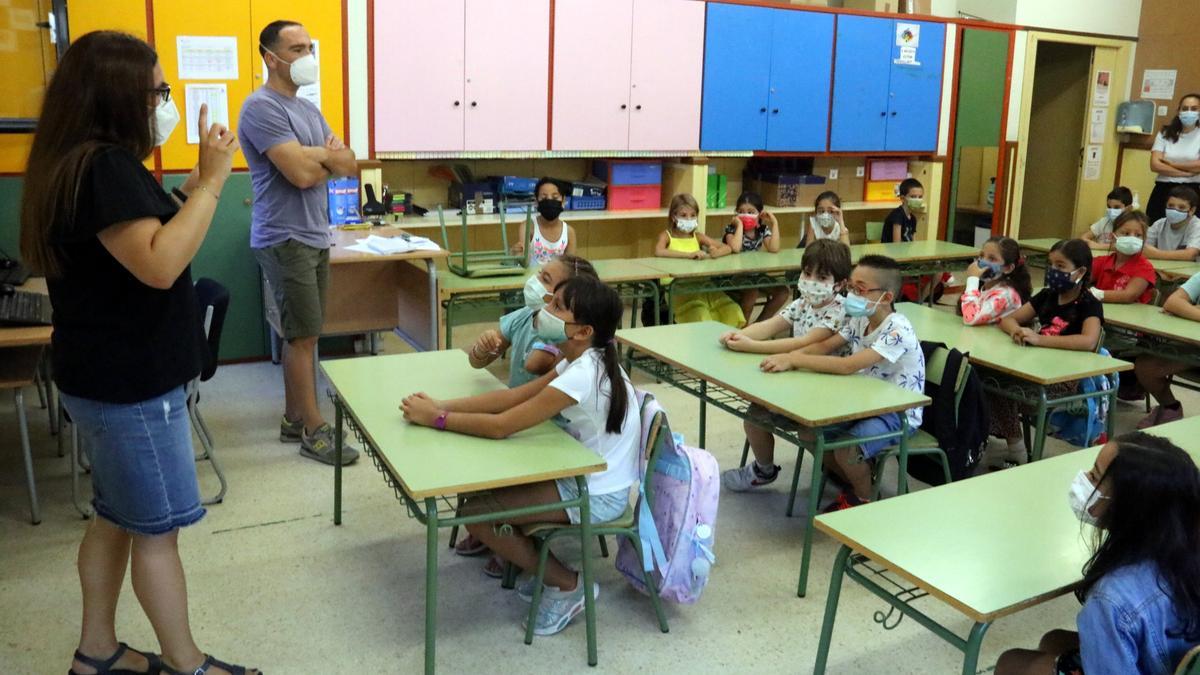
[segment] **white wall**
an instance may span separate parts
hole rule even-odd
[[[1137,37],[1141,10],[1141,0],[1019,0],[1017,6],[1016,23],[1020,25],[1069,31],[1133,37]]]
[[[347,5],[348,80],[350,145],[360,160],[368,157],[369,141],[368,111],[367,44],[367,0],[348,0]]]
[[[1016,22],[1018,0],[957,0],[957,14],[970,16],[996,22],[1012,24]],[[1049,2],[1062,2],[1066,4],[1083,4],[1078,0],[1042,0]]]

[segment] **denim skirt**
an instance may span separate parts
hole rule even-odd
[[[182,385],[158,397],[130,404],[102,402],[61,393],[62,402],[78,429],[81,444],[91,463],[93,490],[93,506],[99,516],[134,534],[151,536],[162,534],[199,521],[207,512],[201,505],[185,394]]]

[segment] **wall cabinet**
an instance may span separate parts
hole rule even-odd
[[[707,150],[753,150],[818,152],[826,150],[834,27],[835,19],[833,14],[712,3],[708,7],[704,67],[702,149]]]
[[[930,152],[936,151],[940,116],[945,36],[945,24],[882,18],[842,15],[838,17],[833,89],[833,111],[829,150],[835,152],[849,151]],[[917,36],[914,52],[902,51],[902,33],[907,31]]]

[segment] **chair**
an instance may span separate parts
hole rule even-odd
[[[939,447],[938,438],[919,428],[907,441],[905,453],[901,453],[899,444],[884,449],[876,457],[873,479],[872,499],[878,499],[882,483],[883,468],[888,458],[896,458],[898,465],[897,494],[907,493],[907,470],[908,458],[914,455],[934,455],[942,468],[945,482],[950,483],[952,479],[949,462],[944,450]],[[946,372],[948,349],[944,347],[937,347],[929,356],[926,362],[926,381],[940,387],[956,374]],[[954,383],[954,398],[956,429],[962,399],[972,368],[967,359],[963,358]]]
[[[199,389],[200,383],[210,380],[214,376],[217,369],[221,335],[230,300],[229,289],[211,278],[201,278],[194,284],[199,305],[204,313],[204,330],[208,347],[202,357],[202,369],[200,375],[185,385],[189,418],[203,448],[203,453],[197,457],[197,461],[209,460],[220,482],[220,488],[216,495],[202,502],[207,505],[221,502],[227,490],[227,482],[222,469],[214,454],[214,441],[199,409],[200,394]]]
[[[884,225],[884,222],[874,222],[870,221],[865,223],[867,243],[878,243],[882,241],[882,237]]]
[[[461,247],[459,251],[451,253],[447,263],[448,268],[457,275],[465,277],[476,277],[522,275],[530,268],[532,231],[533,231],[532,211],[526,206],[525,221],[525,251],[521,254],[512,254],[509,247],[506,221],[507,203],[501,203],[499,212],[501,241],[501,248],[495,250],[469,251],[469,234],[466,208],[461,211]],[[442,207],[439,203],[437,210],[444,250],[451,251],[449,233]]]
[[[26,480],[29,498],[31,523],[36,526],[41,520],[34,476],[27,418],[24,403],[24,388],[35,384],[42,355],[42,346],[12,348],[5,351],[5,358],[0,361],[0,390],[11,390],[13,394],[19,434],[24,463]]]
[[[1187,652],[1183,658],[1175,671],[1175,675],[1200,675],[1200,645],[1197,645]]]
[[[549,544],[555,537],[578,536],[579,525],[565,525],[561,523],[534,523],[522,526],[522,533],[536,539],[539,555],[539,559],[533,596],[526,627],[525,644],[532,644],[534,625],[542,596],[545,567],[550,549]],[[643,453],[646,461],[644,492],[649,503],[652,507],[654,468],[658,458],[660,442],[671,442],[672,434],[662,411],[655,414]],[[612,535],[625,538],[635,547],[639,560],[644,558],[639,531],[635,516],[635,503],[630,503],[620,517],[610,522],[594,524],[591,529],[597,536]],[[661,632],[669,633],[669,627],[653,577],[649,571],[643,571],[643,579],[654,608]],[[583,555],[589,555],[586,546]]]

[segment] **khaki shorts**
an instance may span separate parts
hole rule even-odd
[[[253,251],[272,289],[279,313],[283,339],[289,341],[299,338],[318,337],[324,321],[329,273],[329,250],[312,247],[294,240],[289,240],[284,243]]]

